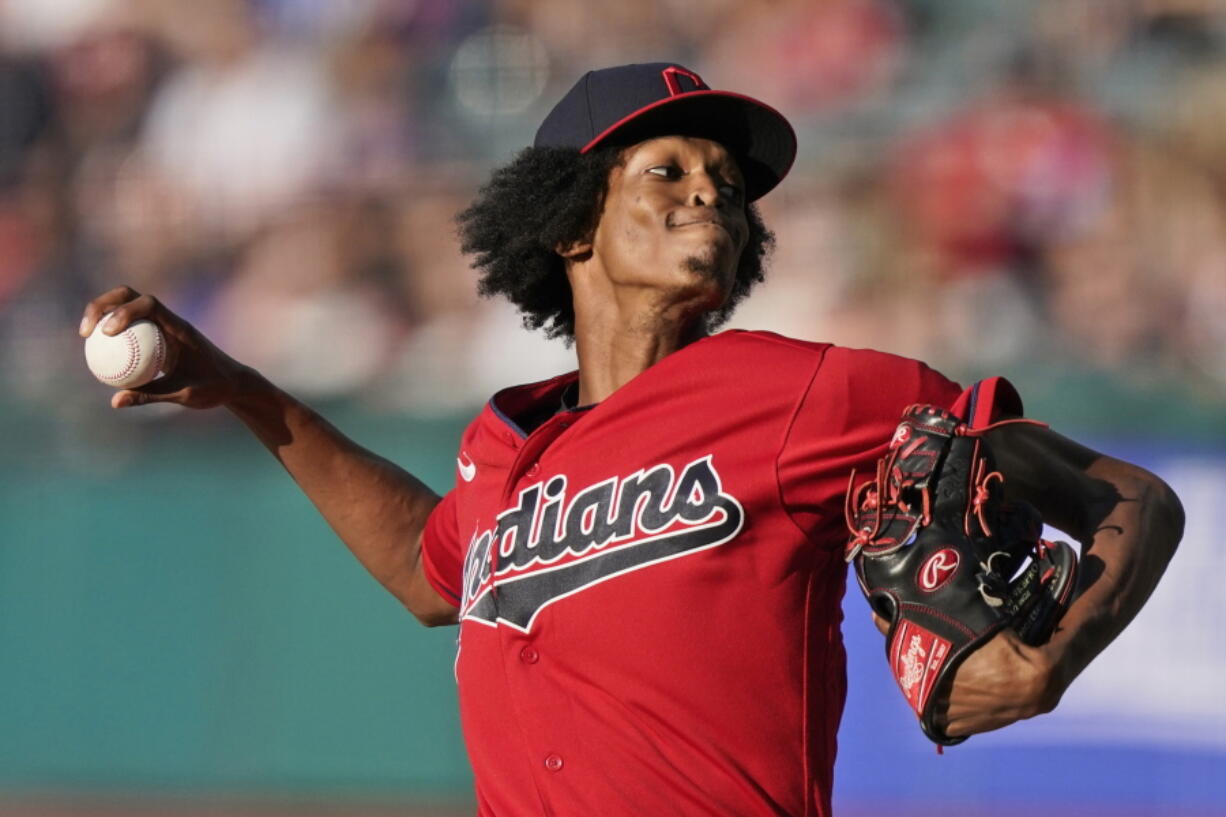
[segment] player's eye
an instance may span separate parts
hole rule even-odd
[[[657,165],[647,169],[646,172],[670,179],[679,178],[680,174],[680,170],[674,165]]]
[[[734,184],[728,183],[720,185],[719,190],[720,194],[731,201],[739,201],[742,195],[742,191],[740,187]]]

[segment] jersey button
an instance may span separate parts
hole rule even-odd
[[[534,477],[538,475],[540,471],[539,463],[534,463],[527,469],[526,474],[529,477]]]
[[[540,657],[538,652],[534,647],[526,646],[520,651],[520,660],[527,664],[534,664],[538,662]]]
[[[551,754],[545,758],[544,763],[546,769],[552,772],[557,772],[561,770],[564,764],[561,756],[556,754]]]

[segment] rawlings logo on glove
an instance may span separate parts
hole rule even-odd
[[[1065,611],[1075,584],[1077,556],[1067,543],[1041,540],[1042,520],[1031,506],[1002,500],[1003,478],[982,435],[995,425],[988,422],[1001,380],[997,378],[979,384],[958,402],[972,420],[965,422],[953,412],[931,405],[908,406],[874,477],[857,485],[854,471],[849,481],[845,512],[850,534],[845,554],[872,609],[889,624],[886,648],[892,671],[927,736],[938,744],[951,745],[966,739],[947,736],[937,724],[934,691],[952,682],[954,672],[964,659],[1004,627],[1013,627],[1023,641],[1034,646],[1047,640]]]

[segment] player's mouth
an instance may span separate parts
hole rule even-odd
[[[722,230],[732,238],[735,243],[739,241],[737,231],[730,225],[718,218],[714,217],[704,217],[692,218],[681,220],[675,219],[670,215],[668,222],[669,229],[677,229],[689,227],[698,227],[713,226]]]

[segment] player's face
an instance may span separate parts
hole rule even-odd
[[[718,308],[728,297],[748,234],[743,178],[735,160],[719,142],[691,137],[669,136],[648,140],[624,150],[621,165],[612,171],[600,220],[594,235],[592,249],[613,285],[667,289],[702,311]]]

